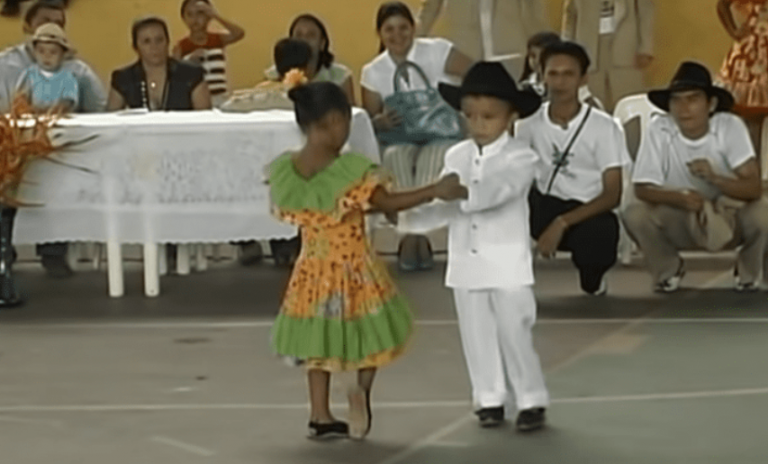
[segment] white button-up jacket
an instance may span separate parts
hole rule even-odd
[[[462,183],[468,190],[468,199],[454,202],[436,201],[400,214],[398,230],[408,233],[423,233],[446,226],[449,227],[448,262],[446,285],[452,288],[477,289],[512,288],[533,284],[532,252],[530,247],[528,193],[534,178],[537,156],[531,148],[505,133],[493,143],[481,148],[471,140],[458,143],[446,153],[445,166],[440,177],[452,173],[458,174]]]

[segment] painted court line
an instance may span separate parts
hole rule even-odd
[[[218,329],[238,329],[271,328],[273,321],[210,322],[129,323],[85,323],[79,324],[67,323],[23,324],[5,323],[0,325],[0,331],[3,327],[21,330],[166,330],[176,330],[191,329],[195,330]],[[625,324],[641,321],[645,324],[721,324],[768,323],[768,317],[736,317],[730,318],[701,316],[703,317],[679,318],[606,318],[564,319],[538,319],[536,325],[572,325]],[[457,326],[457,320],[423,320],[414,322],[418,326]]]
[[[127,412],[212,411],[247,410],[273,410],[277,411],[294,410],[308,410],[308,403],[286,403],[282,404],[254,403],[231,404],[223,403],[213,403],[211,404],[114,404],[92,405],[28,405],[0,406],[0,413],[104,413]],[[642,394],[628,395],[617,395],[586,397],[557,398],[551,400],[551,404],[572,404],[629,402],[696,399],[768,395],[768,387],[754,388]],[[471,403],[467,400],[457,400],[453,401],[380,402],[373,405],[375,410],[392,409],[445,408],[469,408]],[[331,405],[339,409],[347,407],[346,403]]]
[[[216,454],[214,451],[166,437],[160,436],[153,436],[150,440],[156,443],[164,444],[196,455],[207,457],[211,457]]]

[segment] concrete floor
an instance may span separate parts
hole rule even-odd
[[[430,272],[398,276],[402,288],[412,300],[418,325],[410,355],[380,373],[374,392],[374,429],[366,442],[313,443],[304,438],[307,416],[305,383],[302,371],[287,367],[268,353],[269,328],[288,274],[266,264],[246,269],[224,262],[201,274],[164,278],[161,298],[143,298],[139,265],[128,265],[125,298],[108,299],[104,274],[90,270],[65,281],[48,280],[35,264],[18,265],[18,279],[30,301],[22,310],[0,312],[0,464],[179,463],[364,463],[368,464],[520,462],[525,463],[765,463],[768,459],[768,361],[768,293],[742,295],[731,292],[730,259],[688,259],[685,289],[672,296],[651,294],[649,276],[637,265],[612,270],[608,297],[594,298],[579,294],[576,274],[567,260],[537,263],[539,321],[534,334],[553,399],[546,431],[521,437],[510,427],[490,431],[477,428],[468,400],[469,388],[449,291],[442,287],[442,267]],[[350,377],[340,376],[333,387],[339,417],[345,416],[343,390]]]

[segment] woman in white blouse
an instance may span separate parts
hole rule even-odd
[[[462,77],[473,63],[471,59],[456,49],[449,41],[438,38],[417,38],[414,18],[408,6],[400,1],[382,3],[377,14],[377,30],[381,43],[380,54],[363,67],[361,81],[363,106],[371,116],[376,132],[390,130],[401,123],[401,117],[393,110],[385,106],[384,100],[394,93],[393,77],[397,66],[404,61],[410,61],[416,64],[423,70],[433,87],[437,87],[439,82],[451,82],[451,76]],[[399,189],[408,189],[428,184],[436,179],[442,168],[445,152],[455,142],[436,140],[426,146],[406,145],[391,145],[384,150],[382,157],[383,165],[393,173]],[[399,245],[399,263],[402,270],[430,269],[433,265],[431,248],[426,236],[406,236]],[[414,70],[410,70],[404,88],[424,88],[424,83]]]

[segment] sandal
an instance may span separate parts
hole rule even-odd
[[[322,440],[326,440],[342,438],[347,438],[349,435],[349,428],[348,424],[342,421],[335,421],[328,423],[322,423],[310,421],[308,425],[309,432],[308,437],[309,439],[321,441]]]

